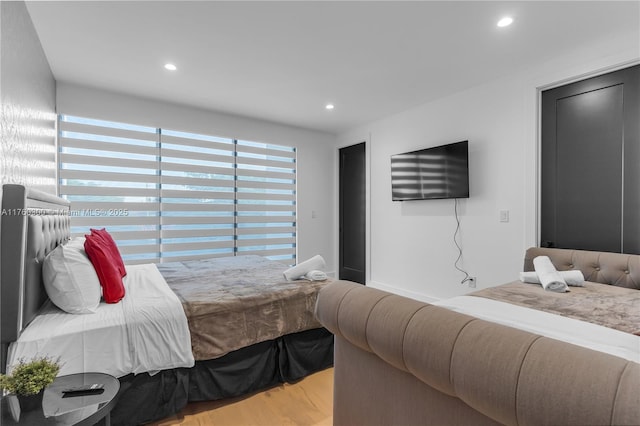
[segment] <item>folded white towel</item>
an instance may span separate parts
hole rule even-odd
[[[541,284],[545,290],[557,292],[564,292],[568,291],[568,287],[566,283],[547,256],[538,256],[533,259],[534,268],[537,274]]]
[[[320,255],[317,255],[292,267],[284,271],[284,276],[286,280],[294,280],[299,279],[309,272],[316,270],[324,270],[326,266],[325,261]]]
[[[580,270],[568,270],[566,271],[558,271],[560,275],[565,281],[567,285],[572,286],[579,287],[583,287],[585,280],[583,274]],[[527,272],[520,272],[520,281],[527,283],[540,284],[540,281],[538,275],[535,271],[531,271]]]

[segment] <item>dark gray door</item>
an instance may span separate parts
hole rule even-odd
[[[340,149],[339,154],[340,161],[339,170],[339,278],[365,284],[366,244],[366,169],[365,142],[359,144]]]
[[[541,246],[640,254],[640,65],[542,92],[541,201]]]

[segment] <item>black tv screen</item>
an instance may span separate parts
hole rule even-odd
[[[468,153],[468,140],[455,143],[433,147],[391,156],[392,201],[456,198],[469,198]]]

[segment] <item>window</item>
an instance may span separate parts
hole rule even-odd
[[[81,235],[96,227],[107,227],[117,241],[126,263],[164,262],[239,254],[257,254],[289,264],[295,263],[296,239],[296,148],[198,134],[61,115],[59,119],[59,196],[72,201],[72,235]]]
[[[207,257],[215,255],[233,255],[235,250],[235,193],[234,140],[224,139],[162,129],[161,136],[160,178],[161,182],[161,202],[162,255],[165,261]]]
[[[260,254],[274,259],[291,260],[291,248],[295,246],[296,227],[295,206],[296,188],[295,149],[246,141],[236,141],[236,251],[242,254]]]
[[[160,262],[160,184],[158,172],[159,160],[159,145],[157,129],[67,116],[61,116],[59,124],[60,133],[59,144],[59,195],[72,202],[72,235],[83,235],[91,228],[106,227],[117,241],[125,260],[135,260],[139,262]]]

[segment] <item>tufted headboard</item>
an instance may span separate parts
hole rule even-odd
[[[3,185],[0,236],[1,269],[0,282],[0,302],[1,314],[0,337],[2,348],[0,368],[5,369],[7,349],[9,344],[17,339],[22,331],[35,316],[42,305],[48,298],[42,281],[42,262],[45,256],[58,245],[67,241],[70,237],[70,205],[68,201],[49,194],[19,185]]]
[[[524,271],[534,271],[533,259],[538,256],[548,256],[558,271],[577,269],[581,271],[587,281],[640,290],[640,255],[567,249],[546,248],[532,247],[526,251],[524,262]]]

